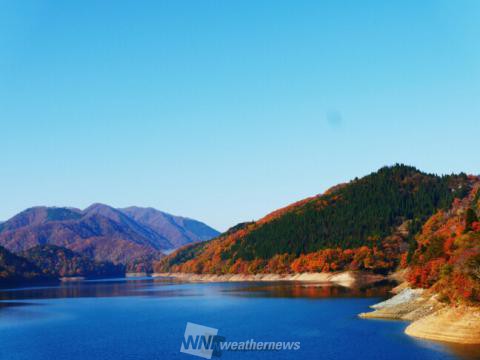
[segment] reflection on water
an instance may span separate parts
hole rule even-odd
[[[480,345],[473,345],[457,344],[438,341],[427,341],[419,339],[412,338],[418,345],[424,348],[430,349],[434,350],[434,349],[438,348],[438,345],[444,347],[447,351],[455,356],[455,358],[463,360],[476,360],[480,359]]]
[[[275,283],[255,283],[252,285],[245,285],[237,287],[228,288],[224,290],[225,293],[233,295],[252,297],[256,297],[301,298],[337,298],[344,297],[349,298],[360,297],[364,298],[367,297],[388,297],[390,291],[392,287],[391,285],[385,285],[376,287],[350,288],[328,284],[314,284],[294,282],[287,283],[283,282]]]
[[[134,351],[137,358],[167,358],[178,355],[179,340],[183,333],[186,321],[195,321],[201,324],[217,326],[225,331],[247,333],[264,337],[270,331],[275,331],[269,336],[287,336],[293,331],[305,347],[300,357],[307,359],[318,357],[318,348],[330,356],[325,358],[346,359],[370,358],[391,360],[414,359],[451,360],[455,359],[468,360],[480,359],[480,347],[429,342],[403,336],[404,322],[360,320],[355,315],[366,310],[369,305],[389,296],[390,285],[352,289],[328,284],[289,282],[198,283],[188,283],[162,278],[122,278],[68,283],[53,286],[15,288],[0,290],[0,356],[2,347],[16,360],[31,359],[48,360],[54,355],[57,359],[83,360],[82,351],[104,349],[95,359],[115,358],[120,359]],[[276,359],[275,354],[254,353],[252,359]],[[49,326],[45,321],[55,321],[56,326]],[[350,342],[352,346],[345,349],[344,342]],[[75,352],[66,351],[66,343]],[[63,343],[58,341],[61,336]]]
[[[476,359],[480,359],[480,346],[476,345],[471,345],[451,344],[445,344],[449,351],[450,351],[458,357],[458,358],[467,360]]]
[[[388,284],[380,287],[350,288],[328,284],[314,284],[294,282],[210,283],[208,287],[200,286],[180,286],[188,283],[162,278],[121,278],[102,281],[98,280],[63,283],[57,286],[28,287],[0,290],[0,301],[18,300],[93,297],[145,296],[161,296],[165,297],[184,296],[203,296],[208,289],[210,295],[219,292],[226,295],[250,297],[292,297],[315,298],[356,297],[387,297],[392,286]]]
[[[147,290],[154,284],[168,284],[172,282],[165,280],[160,280],[149,278],[131,279],[121,278],[119,279],[110,279],[103,281],[96,280],[76,282],[68,282],[55,286],[29,287],[4,290],[0,290],[0,301],[11,300],[42,299],[67,298],[94,297],[138,296],[152,294]],[[166,296],[180,296],[187,291],[180,289],[181,290],[168,291],[168,287],[159,287],[158,292]]]
[[[0,310],[1,312],[2,308],[11,307],[20,306],[24,306],[33,305],[33,302],[32,304],[25,302],[14,302],[10,301],[6,302],[1,302],[0,300]]]

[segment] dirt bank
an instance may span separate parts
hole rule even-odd
[[[459,306],[455,307],[451,305],[442,303],[438,300],[436,295],[424,290],[405,288],[395,296],[388,300],[372,306],[375,311],[358,315],[365,318],[395,319],[413,321],[404,331],[408,335],[425,339],[464,344],[480,344],[480,307]]]
[[[362,286],[376,283],[386,279],[385,276],[361,272],[346,271],[348,272],[326,273],[312,273],[290,274],[257,274],[253,275],[235,274],[220,275],[202,274],[176,273],[158,273],[151,275],[155,277],[169,277],[184,281],[201,282],[235,282],[258,281],[294,281],[318,283],[330,283],[347,287]]]

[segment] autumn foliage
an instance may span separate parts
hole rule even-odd
[[[408,270],[408,279],[414,287],[433,288],[452,301],[480,301],[480,222],[478,218],[480,201],[480,178],[463,174],[441,177],[422,173],[413,168],[399,165],[391,168],[383,168],[377,173],[334,188],[321,195],[308,198],[276,211],[255,222],[239,224],[212,241],[186,246],[156,263],[154,271],[212,274],[303,273],[345,271],[366,271],[386,274],[400,268]]]
[[[413,287],[432,288],[451,302],[465,301],[470,302],[480,302],[480,227],[477,219],[478,207],[479,186],[477,182],[468,196],[463,199],[456,199],[453,203],[451,208],[448,212],[441,211],[434,215],[426,222],[417,238],[418,246],[413,257],[408,277]]]

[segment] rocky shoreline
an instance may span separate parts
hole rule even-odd
[[[374,311],[359,314],[359,317],[367,319],[384,319],[403,320],[413,322],[404,330],[407,335],[424,339],[448,342],[450,343],[480,345],[480,308],[469,306],[454,306],[438,301],[438,295],[434,294],[427,290],[409,288],[405,282],[391,290],[395,295],[390,299],[371,306]],[[210,274],[175,273],[155,273],[151,276],[158,278],[166,278],[190,282],[253,282],[294,281],[299,282],[338,285],[351,288],[372,285],[393,278],[364,272],[346,271],[347,272],[327,273],[273,274],[257,274],[253,275],[235,274],[218,275]]]
[[[223,275],[205,274],[179,273],[156,273],[152,274],[153,277],[172,278],[182,281],[199,282],[237,282],[260,281],[290,281],[333,284],[348,287],[364,286],[373,284],[387,280],[386,276],[357,271],[344,271],[346,272],[326,273],[310,273],[288,274],[254,274],[250,275],[240,274],[227,274]]]
[[[437,295],[421,289],[413,289],[403,286],[403,290],[399,291],[395,296],[388,300],[371,306],[374,311],[360,314],[360,318],[393,319],[413,321],[405,330],[405,334],[415,337],[431,340],[462,344],[480,344],[480,308],[468,306],[454,306],[440,302]]]

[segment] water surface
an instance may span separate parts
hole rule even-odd
[[[196,358],[179,352],[187,321],[219,329],[219,334],[229,341],[299,341],[302,347],[297,351],[222,352],[222,359],[380,359],[391,360],[402,359],[441,360],[460,359],[471,360],[480,358],[479,347],[456,346],[414,339],[403,334],[403,330],[409,324],[399,321],[371,320],[358,319],[357,314],[368,310],[368,306],[387,297],[387,288],[355,290],[330,286],[311,286],[295,283],[184,283],[146,278],[138,279],[129,278],[64,284],[60,285],[0,290],[0,360],[51,360],[194,359]]]

